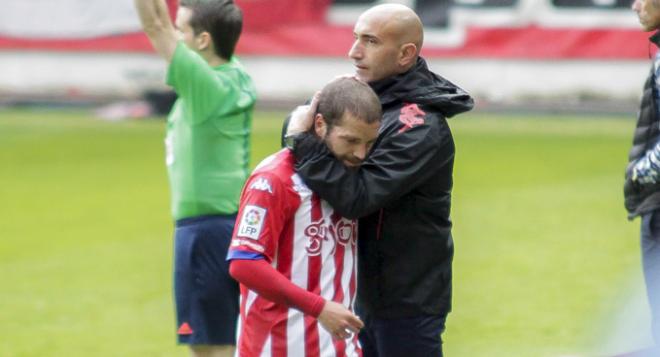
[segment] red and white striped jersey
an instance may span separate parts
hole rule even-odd
[[[323,201],[306,186],[294,170],[295,159],[288,149],[284,149],[263,160],[250,177],[243,188],[237,222],[232,239],[229,256],[245,253],[263,255],[276,270],[297,285],[328,300],[340,303],[352,310],[356,289],[356,257],[357,221],[340,217],[327,202]],[[241,285],[241,304],[238,331],[237,355],[242,357],[263,356],[362,356],[356,336],[348,340],[334,340],[315,318],[293,308],[272,302]]]

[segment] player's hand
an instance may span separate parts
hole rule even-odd
[[[306,105],[298,106],[292,113],[290,118],[286,135],[293,135],[302,133],[308,131],[312,126],[314,121],[314,117],[318,107],[319,98],[320,92],[316,92],[312,99],[310,104]]]
[[[344,306],[338,303],[331,301],[326,301],[325,305],[318,318],[319,321],[323,327],[331,334],[334,339],[347,339],[358,333],[360,329],[364,327],[364,324],[357,315],[353,313]]]

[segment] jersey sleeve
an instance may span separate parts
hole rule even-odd
[[[280,179],[273,175],[265,173],[252,175],[245,184],[239,205],[239,210],[227,259],[259,259],[264,258],[270,263],[276,255],[279,240],[287,220],[286,189]]]
[[[325,304],[325,300],[320,296],[304,289],[296,285],[275,269],[274,267],[262,260],[248,259],[237,259],[230,263],[230,275],[239,282],[266,299],[281,305],[294,307],[307,314],[317,318],[320,314]]]
[[[231,112],[238,102],[241,91],[238,83],[229,76],[214,70],[203,58],[180,41],[177,46],[167,71],[167,84],[173,87],[178,96],[184,99],[186,104],[184,108],[185,112],[184,119],[194,124],[202,122],[209,118],[216,112]]]

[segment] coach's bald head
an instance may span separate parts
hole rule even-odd
[[[355,41],[349,52],[349,57],[354,61],[357,76],[364,81],[371,82],[407,71],[415,64],[423,43],[423,27],[421,21],[415,12],[406,6],[398,4],[381,4],[373,7],[361,14],[354,28]]]

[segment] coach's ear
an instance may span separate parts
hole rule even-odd
[[[326,136],[327,130],[327,125],[325,120],[322,114],[318,113],[317,113],[314,118],[314,130],[316,134],[319,138],[323,138]]]
[[[401,46],[398,61],[399,66],[405,68],[409,66],[417,60],[417,56],[418,52],[416,44],[411,43],[407,43]]]

